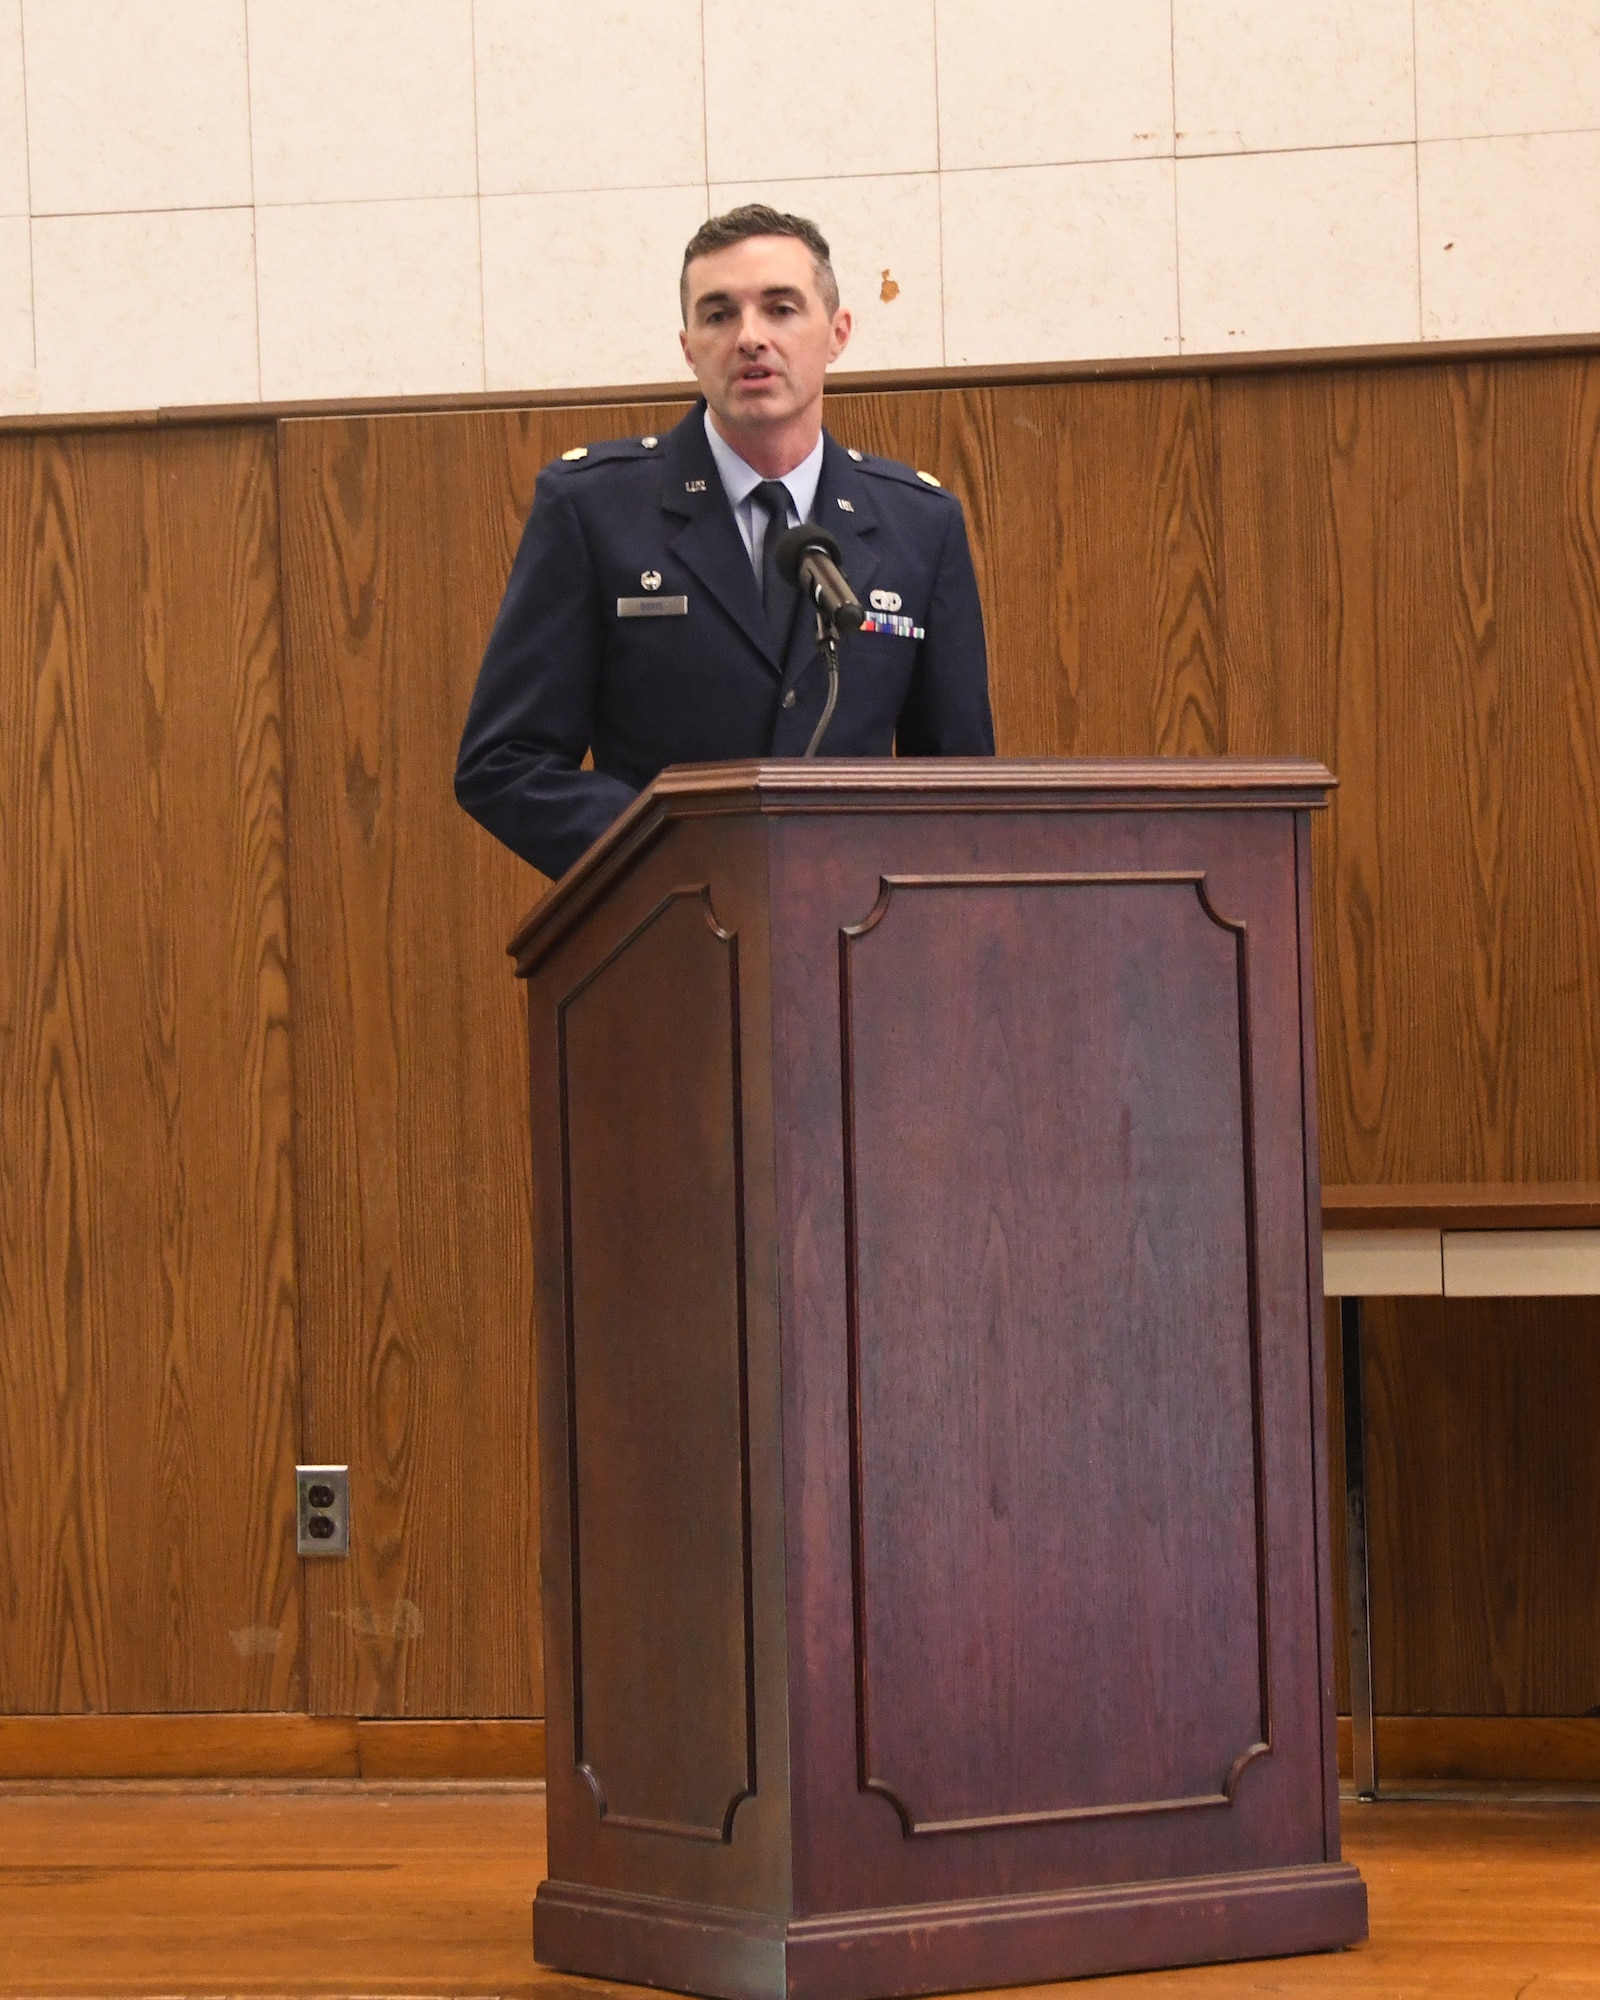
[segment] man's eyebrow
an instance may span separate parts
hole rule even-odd
[[[764,288],[760,296],[764,302],[788,299],[803,300],[805,296],[803,288],[796,285],[785,284]],[[711,307],[736,303],[730,292],[718,290],[698,295],[694,301],[694,308],[697,312]]]

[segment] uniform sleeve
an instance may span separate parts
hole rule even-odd
[[[982,611],[961,508],[953,500],[945,512],[946,525],[922,642],[896,730],[896,751],[903,756],[969,756],[994,754],[995,745],[988,687],[987,657]]]
[[[580,768],[592,739],[603,644],[603,625],[593,567],[581,524],[562,473],[549,469],[541,475],[501,606],[487,646],[463,733],[455,776],[455,795],[465,810],[526,861],[553,878],[565,872],[629,804],[635,793],[618,779]]]

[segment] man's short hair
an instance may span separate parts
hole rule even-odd
[[[752,237],[773,236],[795,237],[809,249],[822,301],[830,315],[839,309],[839,290],[831,262],[829,244],[814,222],[805,217],[779,211],[758,202],[737,207],[722,215],[711,217],[695,232],[685,248],[680,283],[680,302],[685,325],[687,321],[689,300],[688,272],[691,261]]]

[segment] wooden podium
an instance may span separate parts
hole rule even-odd
[[[528,990],[533,1105],[550,1867],[534,1908],[541,1964],[738,2000],[843,2000],[1324,1949],[1365,1937],[1365,1888],[1339,1856],[1309,922],[1309,815],[1332,781],[1319,765],[1228,762],[944,761],[737,764],[668,770],[534,911],[511,947]]]

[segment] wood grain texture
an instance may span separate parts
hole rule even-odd
[[[303,1714],[211,1714],[26,1716],[0,1717],[0,1777],[9,1782],[29,1780],[284,1779],[355,1779],[361,1775],[356,1722],[350,1718],[309,1717]]]
[[[1210,384],[1203,379],[830,398],[827,421],[841,440],[929,469],[963,500],[985,607],[998,749],[1002,755],[1204,755],[1229,748],[1219,707]]]
[[[527,1908],[543,1864],[543,1793],[533,1786],[386,1788],[302,1783],[220,1787],[132,1785],[11,1791],[0,1802],[0,1989],[12,1995],[296,1996],[503,1995],[525,1992],[534,1979]]]
[[[1586,1053],[1595,1029],[1583,981],[1596,907],[1586,888],[1595,840],[1575,760],[1584,751],[1582,637],[1572,614],[1577,582],[1594,573],[1573,519],[1583,417],[1585,363],[1547,363],[1230,382],[1217,388],[1229,671],[1257,692],[1249,749],[1295,747],[1330,761],[1342,784],[1318,857],[1324,1176],[1331,1182],[1593,1179],[1600,1145],[1600,1080],[1583,1062],[1562,1058],[1558,1089],[1543,1084],[1553,1052]]]
[[[1370,1302],[1368,1314],[1369,1509],[1376,1705],[1384,1713],[1583,1715],[1600,1711],[1600,1648],[1596,1647],[1593,1607],[1600,1594],[1600,1485],[1594,1465],[1594,1412],[1600,1408],[1600,1300],[1576,1299],[1495,1301],[1412,1299]]]
[[[544,1778],[544,1724],[537,1720],[384,1721],[261,1712],[111,1716],[95,1715],[0,1717],[0,1780],[355,1779],[385,1783],[400,1781],[534,1781]]]
[[[14,1792],[0,1802],[0,1988],[29,1995],[496,1995],[525,2000],[635,2000],[639,1989],[547,1972],[531,1963],[526,1903],[544,1867],[544,1800],[539,1790],[510,1787],[398,1791],[270,1787],[222,1791],[135,1787]],[[1297,2000],[1516,2000],[1592,2000],[1600,1930],[1594,1907],[1594,1811],[1580,1806],[1480,1807],[1346,1806],[1343,1840],[1371,1884],[1372,1937],[1359,1951],[1071,1984],[1054,1990],[1065,2000],[1243,2000],[1288,1995]]]
[[[289,833],[282,826],[269,435],[263,423],[111,430],[105,418],[0,440],[0,1420],[0,1709],[278,1705],[300,1699],[298,1587],[281,1481],[295,1436],[293,1206],[297,1166],[307,1354],[305,1453],[357,1464],[357,1559],[313,1572],[317,1706],[327,1712],[527,1714],[540,1706],[531,1528],[507,1522],[500,1478],[530,1479],[525,1158],[516,1012],[498,947],[539,886],[449,803],[456,730],[539,466],[573,443],[669,426],[684,403],[327,417],[280,425],[293,737]],[[1600,357],[1562,352],[1378,357],[1368,365],[1221,366],[840,383],[826,414],[836,436],[926,466],[964,499],[989,618],[1000,743],[1014,754],[1297,753],[1326,758],[1342,783],[1315,836],[1323,1165],[1329,1183],[1600,1182]],[[1592,1580],[1576,1539],[1560,1535],[1514,1607],[1510,1679],[1490,1654],[1405,1681],[1415,1700],[1565,1703]],[[1452,1366],[1513,1399],[1516,1451],[1549,1458],[1585,1520],[1595,1482],[1577,1418],[1526,1371],[1567,1365],[1521,1331],[1556,1308],[1482,1305]],[[1431,1392],[1388,1351],[1420,1306],[1377,1313],[1370,1345],[1388,1382],[1371,1449],[1397,1479]],[[1493,1577],[1506,1553],[1485,1510],[1463,1505],[1442,1524],[1450,1574]],[[1415,1537],[1395,1546],[1387,1609],[1408,1633],[1433,1603]],[[291,860],[300,1130],[291,1162],[282,844]],[[1594,1411],[1574,1332],[1566,1396]],[[1504,1459],[1507,1503],[1543,1475]]]
[[[1326,1230],[1422,1229],[1505,1230],[1600,1228],[1600,1184],[1548,1182],[1502,1183],[1462,1183],[1323,1187],[1322,1218]]]
[[[0,453],[0,794],[5,802],[0,1091],[0,1710],[270,1709],[298,1703],[303,1689],[299,1578],[292,1533],[297,1384],[276,493],[270,432],[263,429],[5,443]]]
[[[1323,1171],[1330,1183],[1600,1179],[1600,1013],[1587,1003],[1600,975],[1600,822],[1588,808],[1600,770],[1600,364],[1589,358],[1549,359],[869,391],[831,395],[827,421],[842,440],[929,468],[964,500],[988,614],[1001,748],[1018,754],[1296,753],[1327,758],[1342,783],[1315,836]],[[468,577],[485,627],[539,466],[571,443],[669,425],[681,404],[295,426],[284,435],[344,435],[340,475],[355,504],[409,536],[427,501],[450,553],[432,562],[458,606]],[[1555,1557],[1549,1599],[1526,1608],[1533,1632],[1582,1618],[1584,1576]],[[370,485],[395,424],[416,440],[412,488]],[[464,617],[451,644],[463,699],[481,633]],[[1413,1419],[1397,1404],[1373,1439],[1377,1454],[1402,1452]],[[415,616],[439,621],[444,594],[415,579]],[[438,716],[430,756],[447,767],[455,721]],[[1414,1579],[1397,1571],[1390,1609],[1405,1622]],[[506,897],[510,908],[535,885],[512,866]]]
[[[455,807],[450,780],[461,722],[539,465],[591,432],[593,413],[291,422],[280,433],[290,734],[299,1223],[305,1279],[307,1455],[353,1467],[353,1560],[314,1566],[307,1579],[311,1706],[320,1713],[537,1716],[543,1710],[537,1574],[526,1113],[518,997],[503,960],[504,937],[541,884]],[[607,413],[604,430],[668,420],[647,411]]]
[[[1396,1719],[1581,1717],[1600,1710],[1600,1652],[1593,1639],[1600,1501],[1592,1444],[1600,1393],[1600,1300],[1565,1298],[1509,1300],[1405,1298],[1368,1301],[1365,1330],[1370,1584],[1378,1710]],[[1348,1629],[1342,1610],[1346,1523],[1342,1503],[1332,1511],[1333,1569],[1341,1610],[1335,1631],[1336,1701],[1342,1713],[1350,1707]],[[1344,1408],[1336,1303],[1325,1318],[1331,1465],[1342,1468]],[[1498,1761],[1475,1772],[1484,1777],[1547,1775],[1537,1755],[1520,1773],[1510,1766],[1516,1737]]]
[[[533,1920],[541,1963],[743,2000],[775,1991],[832,2000],[1325,1947],[1365,1934],[1365,1892],[1337,1855],[1327,1600],[1318,1587],[1321,1414],[1313,1395],[1302,982],[1310,881],[1301,859],[1313,770],[1223,766],[1165,796],[1148,764],[1048,790],[1048,768],[878,759],[787,782],[788,764],[734,765],[662,781],[525,930],[535,1160],[552,1854]],[[694,1630],[697,1675],[737,1720],[732,1297],[744,1285],[747,1314],[751,1798],[717,1827],[739,1769],[736,1740],[707,1726],[674,1618]],[[729,1147],[727,979],[706,909],[740,942],[739,1042],[751,1038],[745,1145]],[[729,1158],[746,1214],[772,1219],[752,1232],[727,1225]],[[672,1742],[638,1723],[652,1687],[663,1689]],[[689,1557],[700,1572],[660,1604],[655,1579]],[[610,1734],[588,1770],[590,1695]],[[743,987],[745,940],[767,975]]]
[[[1251,1298],[1247,1055],[1241,1039],[1241,936],[1214,918],[1192,878],[1015,882],[970,877],[888,883],[841,944],[850,1186],[858,1636],[863,1783],[889,1800],[911,1831],[1224,1796],[1268,1735]],[[1160,1730],[1147,1734],[1127,1705],[1133,1687]]]
[[[1428,1716],[1377,1716],[1378,1764],[1384,1786],[1415,1781],[1483,1785],[1530,1783],[1591,1788],[1600,1783],[1600,1717],[1482,1716]],[[1352,1767],[1351,1727],[1348,1716],[1340,1716],[1338,1724],[1340,1774],[1348,1780]]]
[[[720,927],[709,892],[687,887],[670,893],[557,998],[568,1387],[562,1430],[570,1440],[574,1755],[605,1824],[720,1842],[755,1785],[746,1308],[738,939]]]

